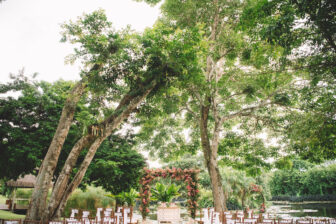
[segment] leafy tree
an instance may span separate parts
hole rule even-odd
[[[237,133],[232,132],[228,132],[224,137],[220,143],[219,147],[218,154],[222,156],[220,162],[221,164],[232,167],[239,170],[243,170],[247,172],[250,176],[257,176],[261,175],[262,171],[269,169],[273,166],[271,163],[266,160],[269,158],[276,158],[278,155],[277,151],[280,150],[276,147],[270,146],[266,147],[262,139],[254,138],[250,138],[247,136],[241,135]]]
[[[36,173],[36,168],[41,165],[41,160],[47,151],[47,147],[51,140],[57,124],[57,119],[64,103],[65,95],[72,87],[73,83],[60,80],[52,84],[43,81],[39,82],[32,80],[25,76],[23,70],[16,76],[12,75],[12,81],[6,84],[0,84],[0,93],[5,94],[0,100],[0,144],[1,148],[0,155],[0,179],[15,179],[24,174]],[[71,146],[79,137],[81,130],[81,126],[74,123],[66,141],[65,151],[69,151]],[[12,97],[14,93],[18,97]]]
[[[32,199],[26,218],[34,220],[49,220],[60,215],[70,194],[76,189],[81,182],[97,150],[104,140],[114,132],[124,120],[128,119],[132,113],[138,112],[141,105],[147,97],[159,92],[161,88],[172,85],[176,79],[186,71],[195,69],[198,49],[199,35],[188,31],[182,32],[192,37],[187,39],[181,34],[159,22],[152,30],[148,29],[141,35],[132,33],[128,30],[117,32],[113,30],[105,15],[102,11],[97,11],[79,18],[77,22],[71,22],[64,25],[63,40],[76,44],[75,54],[68,57],[68,61],[80,60],[84,63],[81,75],[81,81],[77,83],[68,97],[62,112],[58,127],[40,169]],[[85,91],[93,101],[97,101],[101,107],[98,114],[90,114],[96,118],[97,123],[91,123],[84,131],[81,137],[73,146],[60,173],[54,186],[52,194],[47,206],[46,197],[60,152],[62,148],[75,114],[75,107]],[[72,177],[72,172],[80,154],[84,149],[88,149],[85,157],[78,169],[77,173]],[[188,54],[189,60],[181,62]],[[106,101],[111,102],[106,105]],[[114,107],[115,103],[119,106]]]
[[[143,138],[151,138],[147,148],[154,150],[159,149],[158,157],[167,158],[178,157],[186,151],[194,153],[201,149],[204,157],[204,161],[210,176],[214,202],[217,212],[226,210],[226,201],[218,165],[219,151],[220,145],[226,134],[236,129],[241,130],[244,135],[254,138],[257,134],[268,127],[277,130],[277,120],[273,118],[273,115],[286,113],[286,106],[291,104],[288,94],[290,88],[296,88],[293,82],[293,75],[286,72],[282,72],[280,68],[280,62],[284,49],[278,45],[272,45],[264,41],[253,41],[248,32],[241,31],[239,22],[244,6],[242,1],[209,0],[193,1],[165,0],[161,7],[164,16],[163,20],[170,24],[177,29],[199,29],[203,36],[202,44],[205,48],[204,52],[200,52],[201,57],[198,62],[202,69],[193,71],[187,78],[180,81],[180,85],[166,91],[164,100],[159,102],[153,102],[154,106],[151,110],[147,109],[145,112],[151,111],[151,121],[142,123]],[[273,148],[270,152],[261,152],[265,149],[257,140],[253,148],[246,144],[242,144],[242,151],[247,150],[242,156],[248,165],[256,161],[257,166],[265,165],[263,159],[274,154]],[[151,5],[161,1],[148,1]],[[188,140],[186,136],[182,132],[188,132]],[[248,153],[252,150],[258,153]],[[226,153],[222,147],[222,153]]]
[[[271,179],[269,183],[272,195],[273,196],[279,196],[283,195],[290,196],[299,196],[322,195],[332,195],[336,193],[334,190],[335,188],[335,173],[334,175],[335,168],[335,164],[323,166],[323,165],[315,166],[305,161],[299,160],[293,160],[293,165],[291,169],[279,170],[274,172]]]
[[[74,83],[60,80],[52,84],[43,81],[39,82],[24,76],[23,71],[17,76],[13,76],[12,82],[0,85],[1,92],[9,96],[0,99],[1,135],[1,179],[16,179],[20,175],[34,173],[45,155],[49,143],[56,128],[58,116],[62,110],[66,94]],[[115,134],[110,136],[100,147],[98,152],[93,160],[93,164],[90,166],[82,184],[93,184],[101,186],[115,194],[121,193],[120,192],[137,186],[140,173],[145,164],[143,156],[135,151],[131,149],[134,142],[129,134],[121,137]],[[56,179],[69,153],[72,146],[80,136],[84,129],[82,120],[82,114],[87,114],[95,109],[93,104],[87,105],[87,101],[85,100],[78,105],[79,115],[75,119],[66,141],[63,151],[60,156],[60,160],[53,178]],[[20,95],[17,97],[11,97],[11,90]],[[78,159],[78,164],[84,159],[84,155]]]
[[[298,104],[290,116],[286,118],[286,136],[284,140],[289,144],[289,149],[300,154],[302,158],[320,162],[325,159],[335,158],[335,100],[333,96],[335,95],[335,82],[336,72],[335,68],[336,54],[336,24],[335,20],[336,12],[336,5],[335,1],[329,0],[318,0],[314,1],[302,0],[269,1],[259,0],[254,1],[248,1],[247,7],[242,17],[241,26],[253,33],[256,40],[260,39],[265,40],[272,44],[279,44],[286,50],[282,60],[283,69],[287,69],[291,72],[299,72],[305,75],[301,81],[302,88],[299,92],[290,94],[293,96],[299,95]]]
[[[121,138],[112,134],[107,140],[103,142],[96,154],[86,174],[86,176],[83,182],[92,183],[97,186],[102,186],[106,190],[115,195],[123,192],[127,192],[133,188],[137,187],[139,179],[142,170],[145,165],[145,160],[141,154],[131,149],[134,143],[134,141],[126,137]]]

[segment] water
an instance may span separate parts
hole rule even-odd
[[[276,202],[273,202],[273,204],[270,208],[269,210],[273,211],[278,214],[282,217],[303,217],[307,216],[316,217],[331,217],[336,218],[336,203],[292,203],[284,204]]]

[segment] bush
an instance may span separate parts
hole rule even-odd
[[[214,203],[213,205],[213,201],[212,192],[209,190],[201,189],[200,192],[200,196],[198,202],[198,204],[200,208],[204,208],[213,207]]]
[[[311,168],[307,170],[299,170],[295,169],[287,170],[279,170],[274,172],[271,180],[269,184],[273,197],[278,196],[288,195],[292,195],[300,197],[307,196],[307,198],[320,198],[314,195],[319,195],[323,200],[331,195],[336,195],[336,164],[326,166],[316,166]],[[291,200],[297,200],[296,198]]]
[[[228,211],[229,210],[242,210],[242,207],[238,201],[237,198],[230,197],[227,201],[226,203]]]
[[[72,208],[77,208],[79,209],[91,211],[91,215],[89,216],[94,216],[95,214],[96,209],[100,207],[106,208],[107,207],[113,207],[115,204],[115,200],[109,197],[105,196],[108,193],[101,188],[92,187],[88,187],[86,191],[84,193],[82,190],[78,189],[72,194],[67,203],[64,211],[64,215],[65,217],[69,217]]]

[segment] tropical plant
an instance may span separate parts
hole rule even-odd
[[[204,189],[200,189],[200,197],[198,201],[199,206],[202,208],[214,207],[213,206],[213,201],[212,194],[211,190]]]
[[[165,185],[159,182],[157,182],[155,186],[152,190],[152,200],[162,202],[171,203],[173,199],[177,198],[180,194],[179,192],[180,186],[174,184],[174,183],[169,185]]]
[[[111,197],[116,199],[117,206],[118,205],[122,206],[126,205],[130,207],[133,207],[135,205],[136,201],[139,197],[139,194],[135,189],[131,188],[129,192],[122,192],[117,195],[109,194],[105,196]]]

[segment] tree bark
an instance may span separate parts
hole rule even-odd
[[[91,145],[94,139],[90,135],[86,135],[79,139],[70,152],[60,174],[59,175],[53,189],[48,205],[48,209],[46,209],[44,213],[43,220],[48,220],[51,218],[50,217],[54,216],[53,212],[58,203],[57,203],[62,197],[65,191],[73,169],[75,166],[79,155],[84,148]]]
[[[215,210],[218,212],[222,212],[227,210],[226,204],[226,200],[223,189],[222,183],[222,179],[219,172],[217,160],[218,142],[213,141],[211,146],[209,138],[208,131],[208,127],[207,122],[208,124],[210,105],[201,106],[200,129],[201,135],[201,140],[204,157],[206,166],[208,170],[210,177],[213,197],[214,201]],[[217,137],[212,140],[218,141]],[[210,100],[207,101],[210,103]]]
[[[102,122],[100,126],[105,126],[104,134],[93,141],[90,141],[90,134],[81,138],[78,143],[76,143],[67,160],[55,185],[49,204],[48,208],[45,212],[43,221],[47,221],[59,217],[63,211],[67,201],[72,192],[76,189],[81,182],[97,150],[103,141],[126,119],[147,96],[156,85],[156,81],[152,81],[148,86],[141,91],[134,91],[124,96],[116,109],[115,113]],[[70,184],[69,182],[70,176],[78,158],[80,152],[86,145],[90,145],[88,152],[77,173]]]
[[[82,82],[78,82],[74,87],[70,93],[67,99],[63,108],[61,116],[55,133],[46,155],[39,170],[35,186],[26,216],[26,219],[31,220],[40,220],[44,211],[46,207],[46,202],[49,188],[51,187],[52,179],[58,160],[60,153],[64,143],[69,131],[74,115],[77,104],[85,89],[85,84]]]

